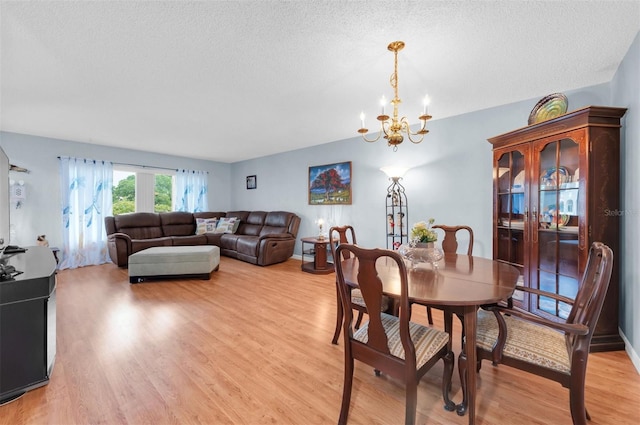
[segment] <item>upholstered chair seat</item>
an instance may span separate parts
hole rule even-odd
[[[437,354],[442,348],[447,346],[449,338],[448,333],[424,326],[413,322],[409,322],[409,333],[416,350],[416,367],[419,368],[425,364]],[[400,336],[400,322],[398,317],[389,314],[381,313],[381,318],[382,324],[388,339],[387,343],[390,354],[405,361],[405,353]],[[367,345],[369,332],[369,322],[367,322],[354,333],[353,338]]]
[[[502,357],[508,357],[557,371],[569,375],[571,366],[564,333],[510,316],[503,316],[507,329],[507,333],[505,345],[502,353]],[[498,338],[499,330],[497,320],[493,312],[481,310],[478,313],[477,336],[477,346],[490,352]]]

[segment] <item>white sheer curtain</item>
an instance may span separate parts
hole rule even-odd
[[[176,193],[174,211],[199,212],[208,211],[208,199],[207,195],[208,189],[208,181],[207,172],[201,171],[181,170],[177,170],[176,175]]]
[[[110,261],[108,254],[104,217],[111,214],[112,208],[113,167],[109,162],[72,158],[60,158],[61,193],[62,197],[63,243],[59,268],[64,269],[106,263]]]

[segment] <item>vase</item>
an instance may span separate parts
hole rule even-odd
[[[443,258],[443,252],[440,248],[436,247],[434,242],[429,242],[423,243],[421,242],[413,243],[401,246],[399,251],[401,255],[411,263],[411,269],[416,269],[419,263],[430,263],[435,271],[438,267],[438,261]]]

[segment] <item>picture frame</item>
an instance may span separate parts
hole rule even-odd
[[[251,175],[246,177],[246,189],[248,190],[257,188],[257,176],[255,175]]]
[[[351,161],[314,166],[309,166],[308,183],[308,201],[309,205],[352,205],[352,165]]]

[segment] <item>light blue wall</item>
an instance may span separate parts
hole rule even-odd
[[[231,165],[227,164],[182,157],[177,157],[126,149],[112,148],[90,144],[5,132],[0,132],[0,145],[9,157],[11,163],[29,169],[29,173],[10,172],[10,177],[15,180],[24,180],[27,198],[20,209],[11,208],[11,225],[15,232],[12,244],[24,246],[35,245],[36,235],[45,234],[52,246],[62,246],[62,226],[59,169],[59,156],[66,156],[167,168],[179,168],[209,171],[209,205],[212,210],[227,210],[231,204],[231,193],[229,189],[229,178]],[[6,200],[2,200],[4,208]]]
[[[302,217],[300,236],[316,236],[318,231],[315,221],[321,217],[330,225],[353,224],[356,229],[358,243],[365,246],[386,247],[385,231],[386,219],[385,203],[386,191],[389,181],[380,168],[387,165],[399,165],[411,167],[401,182],[407,191],[409,224],[432,217],[441,224],[465,224],[473,227],[475,236],[474,255],[492,258],[492,147],[487,138],[526,126],[530,111],[540,98],[524,101],[430,122],[430,132],[421,144],[415,145],[406,140],[395,152],[382,141],[367,144],[359,137],[256,159],[234,163],[231,170],[233,209],[292,210]],[[308,205],[308,166],[352,161],[352,179],[353,205],[333,206]],[[589,105],[610,105],[610,89],[608,83],[567,92],[570,111]],[[247,175],[257,175],[257,190],[247,190],[245,183]],[[301,253],[301,242],[297,241],[296,254]],[[354,119],[354,134],[357,125]]]
[[[640,32],[639,32],[617,72],[612,82],[612,101],[615,105],[628,108],[627,112],[623,120],[621,153],[622,209],[624,213],[621,218],[621,245],[622,255],[618,257],[621,265],[620,310],[620,328],[633,350],[627,349],[637,369],[640,370],[640,316],[640,286],[640,173]]]

